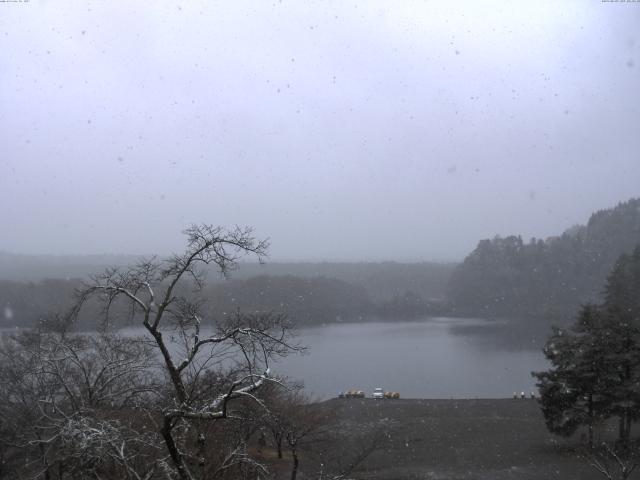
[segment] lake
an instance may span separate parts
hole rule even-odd
[[[414,321],[343,323],[300,329],[298,342],[309,347],[307,354],[289,356],[272,365],[273,373],[304,381],[307,392],[319,399],[334,397],[341,391],[352,389],[364,390],[369,397],[375,387],[399,392],[403,398],[498,398],[511,397],[514,392],[530,392],[536,390],[530,371],[545,370],[549,366],[538,345],[539,337],[533,344],[526,339],[529,337],[506,325],[481,319],[466,319],[441,317]],[[138,327],[121,330],[128,335],[144,335],[146,331]],[[496,337],[496,332],[508,331],[507,340]]]
[[[506,348],[488,340],[482,329],[491,325],[485,320],[474,319],[430,318],[423,321],[354,323],[334,324],[300,330],[300,343],[309,346],[308,354],[287,357],[273,366],[276,373],[304,380],[307,391],[322,399],[336,396],[339,391],[358,389],[365,391],[368,397],[375,386],[399,392],[403,398],[490,398],[511,397],[514,391],[528,393],[535,390],[535,381],[529,373],[533,370],[545,370],[548,364],[539,348],[518,349]]]

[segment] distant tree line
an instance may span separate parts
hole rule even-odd
[[[602,300],[602,286],[609,271],[620,254],[631,251],[640,240],[640,199],[632,199],[613,208],[594,212],[586,226],[574,226],[557,237],[525,241],[519,236],[497,237],[481,241],[460,265],[429,263],[404,264],[391,262],[373,263],[276,263],[260,267],[240,263],[231,281],[212,281],[203,295],[211,305],[209,313],[216,318],[231,314],[241,307],[250,311],[286,311],[303,326],[344,321],[356,321],[378,317],[386,319],[408,319],[434,315],[519,318],[526,317],[542,317],[562,320],[571,316],[581,304]],[[31,326],[44,319],[53,311],[60,311],[69,306],[70,293],[81,284],[80,280],[51,279],[27,283],[0,279],[0,326]],[[25,268],[32,274],[37,269],[32,258],[0,254],[0,264],[8,267],[19,278]],[[66,264],[59,259],[55,262],[42,259],[49,271],[63,271]],[[91,328],[96,315],[90,306],[79,325]],[[214,280],[212,271],[206,271],[207,279]]]
[[[54,279],[48,279],[37,282],[21,282],[5,280],[0,281],[0,327],[29,327],[33,326],[55,312],[62,312],[69,309],[72,303],[74,291],[81,286],[81,281],[77,279],[70,280]]]
[[[420,262],[411,263],[385,262],[269,262],[262,265],[240,262],[233,274],[233,280],[247,280],[254,277],[265,276],[277,277],[290,276],[304,278],[324,277],[340,280],[356,286],[363,287],[374,303],[382,303],[410,291],[429,301],[444,299],[447,285],[456,263]],[[98,273],[109,267],[124,267],[141,259],[136,256],[48,256],[14,255],[0,251],[0,284],[4,281],[31,282],[37,284],[47,279],[70,279],[85,278],[89,275]],[[207,279],[210,284],[224,283],[213,269],[209,269]]]
[[[403,295],[407,292],[412,292],[427,301],[444,300],[448,282],[457,263],[417,262],[413,263],[387,262],[308,262],[286,263],[270,261],[263,265],[247,264],[240,264],[238,270],[233,273],[234,280],[247,280],[251,278],[265,275],[273,277],[291,276],[305,278],[325,277],[346,282],[352,285],[364,288],[373,303],[379,304]]]
[[[247,312],[285,312],[300,326],[304,325],[361,320],[371,316],[375,308],[365,289],[339,280],[322,277],[304,278],[289,276],[272,277],[263,275],[242,281],[233,281],[212,286],[206,294],[210,300],[209,318],[223,318],[240,310]]]
[[[426,300],[411,290],[375,303],[364,287],[333,278],[321,277],[272,276],[262,275],[244,280],[233,280],[213,283],[199,293],[207,305],[207,318],[217,320],[228,318],[238,313],[285,313],[300,326],[342,322],[369,321],[376,318],[391,319],[410,319],[443,312],[442,302]],[[83,281],[76,279],[69,280],[49,279],[37,283],[27,282],[0,281],[0,326],[5,328],[15,326],[30,327],[43,322],[50,322],[52,316],[64,314],[73,304],[73,292],[83,286]],[[95,328],[100,317],[100,306],[92,302],[87,305],[75,327],[86,330]],[[126,316],[119,314],[125,306],[118,302],[111,305],[112,318],[126,327]]]
[[[574,226],[559,236],[543,240],[533,238],[526,242],[519,236],[498,237],[480,241],[477,247],[455,270],[449,283],[447,296],[457,315],[520,317],[527,316],[543,316],[557,318],[565,318],[575,312],[581,304],[601,301],[602,286],[617,257],[622,254],[631,252],[640,241],[640,199],[632,199],[611,209],[598,211],[592,215],[586,226]]]

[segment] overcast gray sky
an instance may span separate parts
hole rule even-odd
[[[0,3],[0,250],[22,253],[166,253],[183,248],[181,230],[191,222],[254,226],[258,235],[271,238],[273,260],[454,260],[463,258],[481,238],[510,234],[545,237],[586,219],[591,212],[640,194],[640,4],[593,1],[456,1],[322,2],[300,1],[57,2],[32,0],[27,3]]]

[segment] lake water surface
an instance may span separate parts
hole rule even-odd
[[[357,389],[365,391],[368,397],[375,386],[399,392],[403,398],[489,398],[510,397],[514,391],[528,393],[535,390],[535,381],[529,373],[533,370],[545,370],[548,365],[540,349],[517,350],[498,346],[497,342],[488,342],[486,336],[477,332],[478,328],[469,329],[469,333],[462,327],[487,325],[487,321],[474,319],[433,318],[423,321],[386,323],[382,322],[336,324],[300,330],[300,343],[309,346],[309,354],[288,357],[274,365],[274,372],[303,380],[307,390],[320,398],[329,398],[344,390]]]
[[[364,390],[369,397],[375,387],[399,392],[403,398],[498,398],[511,397],[514,392],[535,392],[535,380],[530,376],[531,371],[546,370],[549,366],[538,345],[538,340],[533,344],[507,325],[480,319],[465,319],[440,317],[414,321],[343,323],[300,329],[298,342],[309,347],[308,354],[289,356],[272,365],[272,372],[304,382],[307,392],[319,399],[334,397],[341,391],[352,389]],[[129,335],[147,335],[141,327],[121,330]],[[510,332],[506,339],[496,337],[496,332]]]

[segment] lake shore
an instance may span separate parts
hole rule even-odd
[[[341,431],[370,432],[378,431],[384,433],[384,442],[353,472],[352,477],[376,480],[443,479],[488,480],[517,479],[526,480],[541,479],[596,479],[601,477],[586,461],[577,457],[574,449],[580,446],[580,438],[564,440],[547,432],[537,400],[528,399],[431,400],[427,399],[374,400],[370,399],[333,399],[321,404],[335,410]]]

